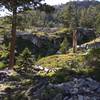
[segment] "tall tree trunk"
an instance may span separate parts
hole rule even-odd
[[[74,30],[73,33],[73,53],[76,53],[77,51],[77,30]]]
[[[11,37],[11,44],[10,49],[9,62],[9,68],[13,68],[14,64],[15,54],[14,50],[15,51],[16,37],[16,23],[17,11],[15,10],[17,10],[15,6],[13,8],[13,13],[12,24]]]

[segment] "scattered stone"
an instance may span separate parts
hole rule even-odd
[[[100,86],[97,90],[97,93],[100,93]]]
[[[62,52],[58,50],[56,53],[57,54],[62,54]]]
[[[69,98],[71,99],[67,99],[69,100],[73,100],[73,98]]]
[[[59,84],[55,84],[49,83],[49,85],[47,80],[42,81],[44,80],[42,79],[40,83],[34,86],[32,86],[26,91],[25,96],[31,97],[31,96],[37,99],[38,100],[100,100],[100,83],[96,81],[91,78],[87,78],[84,77],[80,78],[74,78],[71,80],[67,82]],[[0,72],[0,81],[2,81],[6,79],[7,79],[8,75],[7,77],[8,74],[3,72]],[[5,90],[6,93],[11,93],[13,92],[12,88],[7,87]],[[21,87],[21,86],[17,84],[17,89],[18,88]],[[46,69],[47,72],[50,69]],[[16,83],[11,82],[14,84],[16,84]],[[45,97],[47,98],[49,99],[45,99]],[[40,66],[39,68],[41,68]],[[1,93],[0,95],[2,95]]]
[[[63,97],[61,93],[60,93],[56,95],[53,100],[63,100]]]
[[[78,88],[74,88],[69,90],[71,94],[77,94],[78,92]]]
[[[6,72],[0,72],[0,83],[8,80],[8,76]]]
[[[37,87],[37,90],[35,87],[35,91],[32,90],[33,97],[35,97],[39,99],[40,99],[42,95],[42,99],[43,98],[42,94],[47,94],[45,93],[49,94],[45,96],[48,96],[46,97],[51,99],[49,100],[100,100],[100,83],[90,78],[74,78],[73,80],[65,83],[57,84],[51,84],[53,83],[45,84],[44,86],[44,84],[39,87]],[[95,90],[91,88],[95,88],[93,87],[99,88]],[[54,94],[51,93],[51,89],[53,93],[54,91]],[[96,85],[92,87],[92,84]],[[49,93],[50,91],[50,95]]]
[[[84,96],[80,95],[78,95],[78,100],[84,100]]]
[[[47,74],[49,71],[49,69],[48,68],[44,68],[44,70]]]
[[[35,70],[40,71],[38,70],[42,70],[45,69],[41,66],[35,65],[34,68]]]
[[[67,95],[66,98],[65,96],[63,100],[68,100],[69,97]]]

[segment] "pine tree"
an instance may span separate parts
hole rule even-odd
[[[29,49],[27,48],[25,48],[21,54],[17,57],[17,61],[16,62],[17,66],[16,70],[19,71],[27,72],[28,70],[30,72],[32,69],[32,64],[34,63],[35,59],[32,55]]]
[[[41,5],[41,1],[43,0],[0,0],[0,7],[6,6],[4,7],[6,8],[13,13],[12,19],[12,23],[11,38],[11,44],[10,48],[9,61],[9,68],[13,68],[14,64],[15,54],[14,55],[15,48],[16,44],[15,46],[16,42],[16,28],[17,22],[16,24],[17,15],[18,11],[23,11],[27,9],[28,8],[35,8],[40,5]]]

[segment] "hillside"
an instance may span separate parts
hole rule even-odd
[[[90,6],[95,6],[93,7],[98,6],[100,5],[100,2],[98,1],[70,1],[72,2],[68,2],[68,3],[57,6],[54,6],[58,9],[63,9],[65,5],[66,6],[71,5],[75,5],[80,8],[88,8]]]
[[[44,4],[40,4],[42,3],[36,4],[42,0],[33,0],[35,2],[30,2],[31,0],[15,0],[14,4],[13,6],[12,0],[0,0],[0,11],[1,9],[1,4],[6,7],[10,6],[15,8],[17,14],[10,16],[1,17],[0,20],[0,100],[100,100],[100,1],[91,0],[75,1],[71,1],[64,4],[52,6]],[[36,7],[36,9],[33,9],[32,5]],[[16,10],[15,5],[18,6]],[[24,4],[20,6],[20,4]],[[6,4],[7,2],[8,6]]]

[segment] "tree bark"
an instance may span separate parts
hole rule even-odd
[[[12,24],[11,37],[11,43],[10,48],[9,61],[9,68],[13,68],[14,64],[15,54],[14,50],[15,51],[16,37],[16,21],[17,13],[17,9],[14,5],[13,9],[13,13]]]
[[[73,35],[73,53],[76,53],[77,51],[77,30],[74,30]]]

